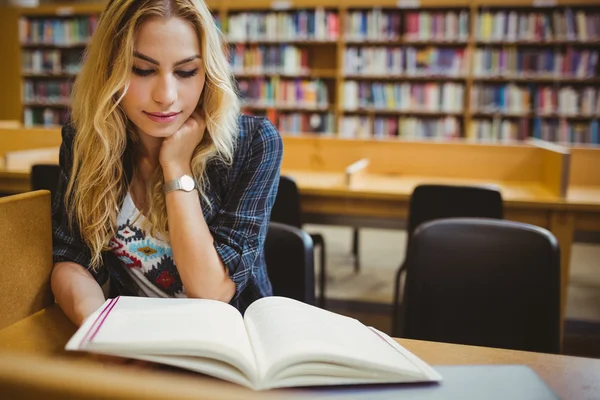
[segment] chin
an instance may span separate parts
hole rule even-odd
[[[153,129],[141,130],[148,136],[159,138],[164,138],[172,136],[177,130],[177,128],[175,127],[171,127],[169,128],[157,129]]]
[[[144,133],[147,136],[159,138],[163,138],[171,136],[180,128],[180,124],[175,122],[168,124],[150,123],[136,124],[139,131]]]

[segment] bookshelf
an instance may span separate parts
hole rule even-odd
[[[471,93],[473,121],[466,137],[479,137],[511,135],[520,138],[530,136],[551,141],[567,143],[598,143],[598,122],[600,115],[599,51],[600,47],[600,3],[591,1],[571,2],[538,1],[526,6],[515,8],[510,4],[498,2],[478,5],[476,9],[477,17],[473,33],[475,44],[472,75],[474,83]]]
[[[532,136],[552,141],[572,143],[598,143],[598,121],[600,117],[600,4],[595,0],[533,0],[526,3],[509,0],[379,0],[374,3],[366,0],[231,0],[208,3],[229,44],[229,58],[243,101],[244,113],[268,116],[284,134],[295,135],[310,133],[348,138],[380,138],[394,136],[412,140],[461,138],[486,140],[523,139]],[[0,98],[0,119],[21,119],[26,126],[61,124],[67,116],[70,90],[89,37],[105,4],[48,5],[32,9],[9,9],[0,20],[14,35],[0,42],[0,50],[7,49],[17,62],[1,68],[0,83],[8,90]]]

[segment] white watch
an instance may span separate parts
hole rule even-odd
[[[163,189],[164,195],[172,191],[178,190],[182,190],[186,192],[190,192],[197,188],[196,181],[192,176],[186,174],[176,179],[168,182],[164,182]]]

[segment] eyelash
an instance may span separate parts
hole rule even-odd
[[[138,69],[140,68],[133,67],[132,69],[133,73],[141,77],[143,77],[151,75],[154,71],[155,70],[149,69]],[[198,67],[196,69],[188,71],[181,70],[175,72],[179,77],[184,78],[190,78],[196,75],[198,71]]]

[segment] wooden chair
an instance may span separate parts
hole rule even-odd
[[[50,279],[53,266],[52,253],[51,196],[49,191],[41,190],[0,198],[0,246],[2,278],[0,282],[0,329],[17,322],[53,304],[53,296],[50,284]]]

